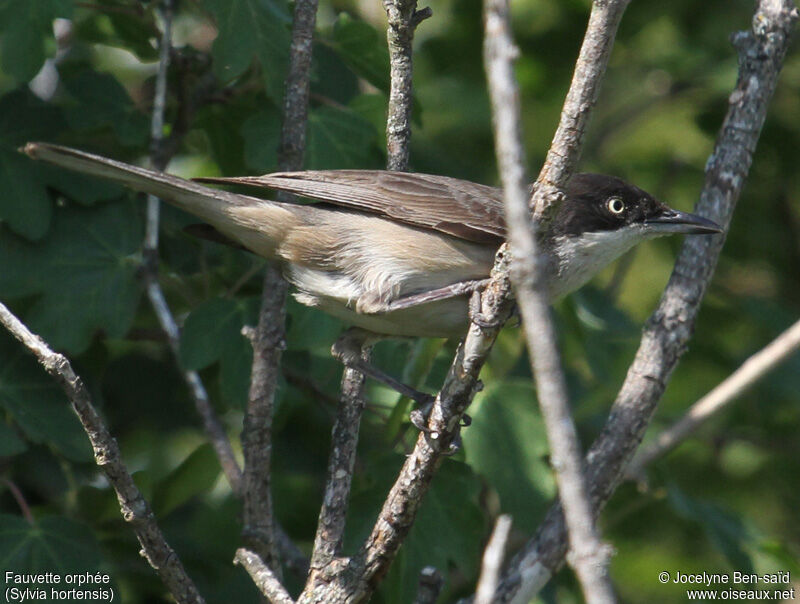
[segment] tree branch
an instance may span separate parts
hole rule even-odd
[[[615,602],[608,573],[608,550],[600,542],[586,488],[581,449],[575,426],[570,414],[567,391],[547,295],[545,257],[534,232],[542,232],[542,224],[533,225],[527,202],[527,181],[520,123],[519,91],[513,72],[513,61],[518,53],[511,38],[507,0],[486,0],[485,5],[485,62],[493,109],[496,149],[503,185],[510,246],[513,253],[511,273],[522,318],[540,405],[545,423],[557,483],[569,526],[570,562],[579,578],[586,602]],[[540,219],[563,198],[563,189],[576,165],[590,111],[595,102],[619,22],[628,0],[594,3],[583,44],[563,110],[560,123],[531,199],[532,208],[537,208]]]
[[[387,151],[388,157],[387,166],[389,170],[407,171],[409,166],[409,146],[411,134],[412,96],[412,44],[415,31],[420,22],[432,15],[431,9],[427,8],[417,11],[417,0],[384,0],[383,4],[388,16],[387,38],[390,57],[391,80],[387,124]]]
[[[511,527],[511,516],[503,515],[497,519],[491,536],[484,551],[480,575],[477,586],[474,604],[492,604],[497,585]]]
[[[496,151],[503,185],[510,246],[513,253],[511,273],[522,318],[540,405],[545,422],[557,484],[569,527],[570,561],[578,576],[587,602],[611,602],[615,600],[608,573],[608,550],[600,542],[586,488],[581,449],[575,426],[570,414],[567,391],[550,310],[546,282],[545,250],[540,250],[535,231],[542,232],[543,224],[533,224],[527,203],[528,193],[520,121],[519,92],[513,70],[513,61],[518,53],[511,36],[507,0],[486,0],[485,5],[485,62],[493,109]],[[577,165],[585,130],[606,67],[617,28],[628,0],[594,3],[570,89],[566,98],[559,126],[531,198],[531,208],[536,208],[539,220],[544,221],[550,207],[555,207],[563,197],[563,188]]]
[[[267,598],[271,604],[294,604],[294,602],[281,583],[280,580],[264,562],[257,553],[240,547],[236,552],[234,559],[234,563],[242,566],[249,574],[258,588]]]
[[[768,373],[777,367],[800,348],[800,321],[797,321],[763,349],[750,357],[732,374],[689,408],[683,418],[658,435],[652,444],[640,451],[629,466],[626,472],[627,477],[634,480],[644,479],[644,469],[649,463],[673,449],[711,417],[722,410]]]
[[[687,237],[674,270],[657,309],[647,323],[639,349],[602,432],[587,454],[587,475],[593,504],[596,512],[606,503],[618,484],[625,465],[638,445],[669,379],[691,336],[699,307],[724,243],[724,235],[709,237]],[[695,211],[727,226],[746,178],[765,117],[798,13],[791,0],[760,0],[751,31],[735,33],[732,39],[738,51],[740,64],[737,85],[729,100],[729,109],[706,169],[706,182]],[[566,552],[566,531],[561,507],[558,503],[550,510],[535,536],[514,559],[501,582],[498,596],[500,602],[527,601],[547,581],[562,563]]]
[[[168,590],[179,603],[204,603],[203,599],[175,552],[166,541],[158,526],[149,505],[135,485],[132,477],[122,461],[118,445],[94,407],[89,393],[80,377],[76,375],[68,359],[62,355],[54,352],[41,338],[33,333],[0,302],[0,322],[11,334],[34,354],[41,365],[62,387],[85,431],[93,448],[96,463],[103,471],[117,495],[122,516],[132,527],[142,548],[141,552],[156,572]]]
[[[247,331],[254,353],[248,402],[242,434],[242,441],[245,460],[244,477],[244,502],[243,535],[247,543],[256,551],[279,580],[281,576],[281,565],[277,544],[286,540],[277,540],[270,484],[274,398],[278,381],[281,352],[285,347],[285,302],[288,286],[274,267],[267,266],[263,286],[262,302],[257,329]],[[284,100],[282,129],[279,149],[279,169],[283,171],[302,169],[305,149],[312,47],[318,0],[296,0]]]

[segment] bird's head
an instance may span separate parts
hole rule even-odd
[[[555,236],[563,235],[575,237],[590,233],[615,233],[632,232],[639,240],[670,234],[710,234],[722,232],[721,226],[700,216],[675,210],[657,200],[645,191],[616,177],[597,174],[579,173],[572,178],[567,188],[567,196],[553,224],[553,232]]]
[[[566,197],[552,223],[549,231],[554,263],[551,284],[551,294],[556,298],[578,288],[600,270],[632,247],[647,239],[670,234],[713,234],[723,231],[719,225],[701,216],[674,210],[656,199],[645,191],[618,178],[606,175],[579,173],[572,178],[566,190]]]

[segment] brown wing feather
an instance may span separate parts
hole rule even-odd
[[[502,191],[497,188],[448,177],[413,173],[381,171],[337,170],[278,173],[252,177],[224,178],[201,178],[196,180],[206,183],[238,184],[284,191],[320,200],[344,207],[375,213],[406,224],[433,229],[467,240],[479,242],[496,242],[504,239],[506,234],[503,212]]]

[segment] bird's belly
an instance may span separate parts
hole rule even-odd
[[[316,307],[344,321],[349,325],[359,327],[375,333],[395,336],[414,337],[460,337],[465,333],[468,326],[468,301],[466,296],[431,302],[408,308],[382,313],[369,314],[357,312],[339,300],[331,298],[307,295],[300,293],[294,296],[302,303]]]
[[[467,295],[429,302],[406,308],[384,312],[357,312],[357,301],[366,292],[361,281],[343,273],[299,268],[295,266],[286,271],[286,278],[299,290],[293,295],[300,303],[322,310],[352,325],[380,334],[414,337],[452,337],[464,335],[468,324],[468,304]]]

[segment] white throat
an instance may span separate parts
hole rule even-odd
[[[601,270],[641,241],[654,236],[639,225],[631,225],[617,230],[592,232],[577,236],[559,236],[553,240],[553,255],[555,260],[551,275],[550,290],[552,299],[557,299],[579,288]]]

